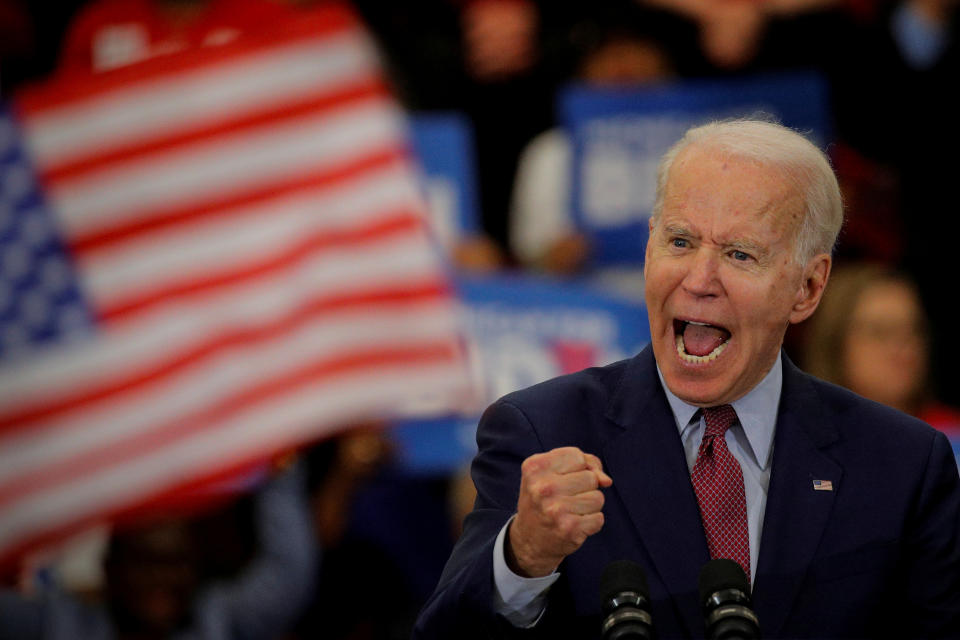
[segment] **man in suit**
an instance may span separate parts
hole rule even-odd
[[[831,251],[843,220],[838,184],[824,155],[801,136],[777,124],[736,120],[693,129],[663,157],[644,268],[652,344],[633,359],[555,379],[504,397],[486,411],[477,430],[479,451],[472,470],[479,497],[433,596],[420,615],[414,638],[600,637],[599,575],[610,561],[627,558],[643,566],[649,582],[654,626],[661,638],[703,636],[704,628],[696,590],[699,570],[712,556],[736,559],[750,577],[762,636],[783,638],[960,637],[960,478],[947,439],[924,423],[801,373],[780,351],[787,325],[805,320],[816,309],[830,273]]]

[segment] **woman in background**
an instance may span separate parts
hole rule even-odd
[[[960,436],[960,410],[935,402],[928,379],[930,347],[927,315],[922,306],[916,286],[907,276],[880,265],[858,264],[838,266],[831,275],[830,284],[808,330],[805,369],[820,378],[848,388],[861,395],[920,418],[937,428]]]

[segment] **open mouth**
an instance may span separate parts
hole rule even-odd
[[[730,332],[722,327],[705,323],[693,321],[674,320],[674,328],[677,352],[680,358],[686,362],[694,364],[707,363],[717,358],[726,347],[731,336]]]

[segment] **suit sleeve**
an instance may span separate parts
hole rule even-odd
[[[478,493],[474,508],[465,520],[463,533],[452,552],[435,591],[421,612],[412,637],[416,640],[439,640],[453,638],[494,638],[527,637],[525,631],[517,629],[494,611],[493,549],[497,535],[509,518],[515,513],[520,483],[520,468],[524,458],[544,450],[530,422],[518,408],[506,400],[501,400],[487,409],[480,421],[477,433],[478,453],[472,465],[471,474]]]
[[[925,476],[906,530],[903,592],[913,611],[911,629],[905,630],[914,637],[935,638],[960,638],[960,476],[950,444],[942,433],[936,432],[927,462]]]

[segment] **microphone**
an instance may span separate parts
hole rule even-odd
[[[751,608],[750,589],[746,575],[740,565],[733,560],[722,558],[710,560],[702,569],[699,578],[699,590],[706,626],[706,639],[711,640],[758,640],[760,636],[759,622]]]
[[[602,623],[602,640],[649,640],[653,638],[652,620],[649,608],[649,590],[644,572],[640,566],[630,560],[620,560],[612,562],[606,566],[601,577],[600,586],[602,609],[605,616]]]

